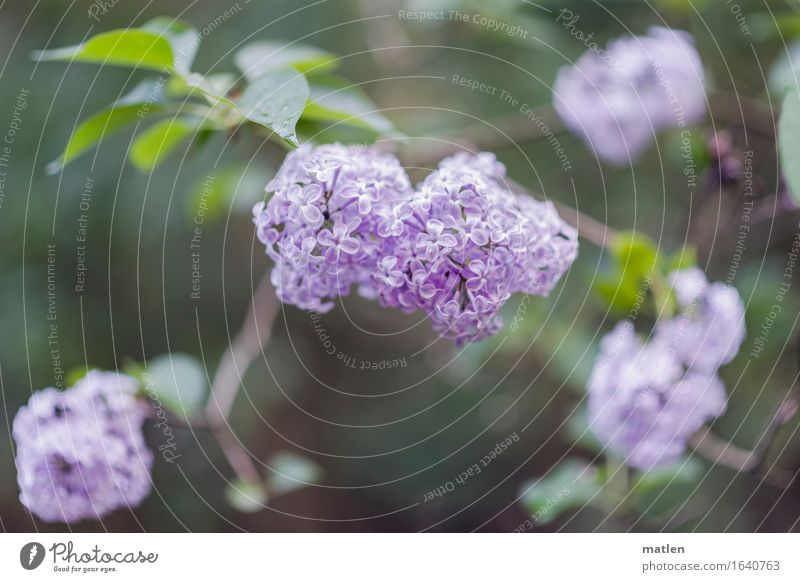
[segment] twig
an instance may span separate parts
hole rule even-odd
[[[763,466],[780,429],[792,419],[798,410],[800,403],[800,394],[792,390],[783,401],[769,423],[753,450],[755,466],[752,471],[757,471]]]
[[[752,450],[743,449],[719,438],[711,433],[708,429],[704,429],[693,436],[689,443],[696,452],[712,462],[720,464],[738,472],[745,472],[762,477],[768,482],[780,488],[786,488],[792,483],[794,476],[791,472],[781,469],[764,469],[768,455],[780,429],[792,419],[800,406],[800,393],[792,390],[783,401]]]
[[[595,245],[602,248],[607,248],[613,245],[617,236],[616,232],[605,224],[569,206],[553,201],[560,215],[565,222],[577,230],[581,237]]]
[[[210,429],[230,464],[239,477],[248,481],[261,482],[261,475],[247,452],[242,449],[241,445],[228,424],[228,417],[241,383],[241,378],[269,340],[273,323],[278,311],[279,303],[267,274],[260,282],[248,308],[242,328],[229,346],[222,358],[212,383],[211,393],[204,412]]]
[[[754,452],[741,448],[716,436],[706,428],[694,435],[690,440],[690,445],[698,454],[715,463],[723,465],[737,472],[752,471],[756,466]]]
[[[216,427],[212,427],[211,432],[221,449],[231,467],[239,478],[246,482],[255,483],[261,483],[263,479],[260,472],[253,462],[249,454],[242,448],[241,444],[233,433],[227,423],[222,426]]]
[[[615,240],[618,235],[615,230],[603,223],[569,206],[559,202],[552,201],[562,219],[569,225],[576,229],[581,237],[595,245],[602,248],[607,248],[613,245]],[[510,178],[505,178],[506,182],[512,190],[519,194],[531,196],[541,200],[543,196],[537,196],[521,184]]]

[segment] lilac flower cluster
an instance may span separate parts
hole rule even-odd
[[[20,408],[13,422],[13,435],[17,445],[16,458],[21,502],[32,512],[45,521],[75,522],[84,519],[98,519],[115,509],[136,506],[147,496],[151,488],[150,471],[153,459],[152,454],[145,444],[141,429],[146,414],[134,395],[138,386],[136,381],[125,375],[92,371],[72,388],[63,392],[49,387],[33,394],[27,405]]]
[[[554,85],[554,106],[567,127],[585,140],[602,159],[617,165],[627,165],[644,150],[656,131],[671,127],[683,127],[703,119],[706,109],[703,66],[690,35],[683,31],[653,27],[647,36],[620,38],[610,43],[606,51],[587,51],[574,65],[561,68]]]
[[[513,194],[503,183],[505,168],[490,154],[469,155],[463,152],[442,160],[438,170],[427,177],[413,195],[394,208],[393,233],[385,239],[375,280],[375,287],[382,305],[410,311],[421,309],[429,316],[436,331],[461,343],[481,339],[498,331],[503,323],[498,313],[511,294],[519,292],[538,295],[547,295],[577,256],[577,233],[561,220],[552,204]]]
[[[594,433],[613,451],[626,457],[626,464],[646,470],[677,460],[685,450],[688,440],[706,422],[723,414],[726,407],[725,387],[717,375],[718,368],[733,359],[745,337],[743,304],[736,290],[719,283],[709,285],[701,270],[694,268],[673,273],[672,287],[681,310],[679,316],[657,323],[650,340],[645,343],[638,337],[629,321],[620,322],[601,342],[599,355],[588,384],[589,397],[588,401],[590,425]]]
[[[322,313],[329,311],[335,305],[331,299],[348,294],[355,284],[363,294],[371,295],[371,276],[377,263],[381,242],[376,233],[391,233],[394,221],[393,208],[396,202],[407,197],[411,190],[409,179],[397,160],[372,148],[354,147],[332,144],[315,147],[305,145],[289,154],[276,176],[267,186],[267,192],[275,192],[267,203],[258,203],[253,210],[258,237],[275,263],[271,276],[279,297],[283,302]]]
[[[429,175],[414,192],[396,158],[370,149],[352,150],[337,144],[312,148],[307,146],[291,154],[267,190],[276,192],[267,204],[259,203],[253,210],[259,238],[276,264],[271,277],[282,301],[322,313],[333,307],[331,299],[348,293],[354,284],[365,297],[377,297],[382,305],[410,312],[421,308],[431,319],[435,330],[461,343],[484,338],[500,329],[499,309],[516,292],[547,295],[577,255],[577,233],[560,219],[552,204],[513,194],[503,183],[506,169],[490,154],[457,154],[442,161],[438,170]]]

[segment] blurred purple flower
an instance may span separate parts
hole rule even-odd
[[[672,273],[673,289],[682,312],[674,318],[657,323],[650,341],[645,343],[637,336],[631,323],[624,320],[602,339],[599,354],[588,383],[589,420],[591,429],[610,450],[624,456],[627,465],[646,470],[676,461],[683,453],[690,438],[705,423],[723,414],[726,407],[725,387],[717,375],[718,368],[728,362],[736,355],[744,338],[744,310],[737,291],[722,284],[709,285],[701,270],[694,268]]]
[[[136,507],[149,493],[151,488],[150,471],[153,459],[152,454],[145,444],[141,430],[145,417],[144,407],[134,396],[138,386],[136,381],[126,375],[91,371],[71,389],[64,391],[48,388],[32,395],[27,405],[20,408],[13,422],[13,435],[17,445],[16,458],[21,502],[33,513],[45,521],[75,522],[85,519],[98,519],[115,509]]]
[[[712,373],[735,358],[745,337],[744,306],[738,292],[733,288],[721,283],[709,284],[703,272],[698,267],[672,273],[672,286],[682,313],[677,317],[662,323],[656,328],[657,339],[670,345],[685,366]]]
[[[554,105],[565,126],[584,139],[600,158],[617,165],[627,165],[639,155],[652,140],[656,131],[672,127],[685,127],[701,120],[706,112],[703,66],[690,35],[683,31],[654,26],[646,36],[620,38],[610,43],[606,51],[587,51],[574,65],[564,67],[559,71],[554,87]]]

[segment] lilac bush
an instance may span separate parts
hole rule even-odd
[[[315,147],[305,145],[289,154],[276,176],[267,186],[267,191],[274,193],[267,203],[258,203],[253,211],[258,237],[275,263],[271,277],[282,302],[323,313],[333,308],[335,297],[349,294],[354,285],[365,295],[371,295],[371,277],[378,262],[381,243],[377,232],[391,232],[394,205],[410,195],[411,187],[407,174],[395,158],[374,148],[353,147],[332,144]]]
[[[552,204],[513,194],[503,182],[506,169],[490,154],[471,155],[461,152],[442,161],[438,169],[427,177],[412,196],[394,207],[391,233],[380,232],[384,239],[375,285],[381,304],[407,311],[422,310],[429,316],[436,331],[461,343],[481,339],[498,331],[502,324],[498,311],[514,292],[547,295],[577,256],[577,233],[561,220]]]
[[[600,158],[617,165],[627,165],[643,151],[653,138],[655,132],[669,127],[685,127],[702,119],[706,112],[703,66],[690,35],[686,32],[653,26],[646,36],[620,38],[610,43],[605,51],[586,51],[573,66],[565,66],[559,72],[553,89],[553,105],[567,128],[584,139]]]
[[[709,285],[701,270],[694,268],[672,274],[673,291],[682,310],[676,317],[657,323],[650,340],[645,342],[636,334],[630,321],[620,322],[601,342],[598,358],[588,383],[588,404],[591,429],[611,451],[624,456],[628,465],[645,470],[673,462],[681,456],[689,439],[704,423],[723,414],[726,407],[725,387],[717,375],[718,368],[734,358],[744,338],[744,308],[736,290],[718,283]]]
[[[788,52],[772,65],[756,57],[756,69],[739,72],[727,51],[755,32],[770,37],[762,13],[753,32],[739,6],[729,6],[728,23],[741,29],[704,64],[689,33],[660,26],[598,46],[597,37],[627,23],[606,14],[544,8],[586,52],[558,72],[548,104],[529,92],[531,78],[549,66],[540,60],[525,74],[533,52],[503,49],[495,56],[467,49],[490,29],[493,47],[528,36],[526,31],[476,14],[471,28],[453,20],[406,30],[424,11],[409,11],[386,37],[369,23],[378,15],[363,2],[357,33],[366,35],[366,45],[346,38],[347,54],[336,55],[338,27],[323,27],[326,47],[306,45],[309,35],[285,41],[258,38],[230,54],[239,71],[197,70],[193,59],[212,26],[199,30],[169,15],[83,39],[77,44],[34,52],[37,72],[57,61],[130,67],[138,82],[90,117],[52,126],[73,131],[46,171],[57,174],[113,135],[130,128],[129,163],[147,175],[161,165],[219,145],[214,169],[192,198],[192,299],[199,299],[198,239],[226,209],[231,217],[242,208],[229,195],[260,190],[266,180],[258,163],[245,172],[228,147],[239,136],[250,134],[237,148],[286,158],[251,215],[269,263],[266,294],[260,283],[238,334],[224,321],[228,347],[210,340],[210,349],[225,348],[217,365],[185,354],[166,354],[131,368],[141,381],[116,373],[91,372],[71,390],[46,389],[31,396],[12,422],[21,501],[40,519],[70,523],[138,505],[150,491],[153,456],[143,440],[144,391],[152,400],[166,463],[179,459],[171,419],[205,432],[219,446],[205,461],[224,457],[229,472],[198,489],[198,495],[227,480],[222,498],[237,512],[261,511],[279,495],[320,480],[324,467],[286,450],[262,459],[240,441],[256,425],[238,426],[233,409],[251,368],[266,352],[280,361],[282,346],[269,347],[277,300],[310,312],[319,343],[333,357],[316,363],[333,381],[302,367],[310,379],[346,396],[391,396],[423,384],[434,391],[402,408],[424,422],[451,421],[446,399],[426,406],[447,383],[480,384],[508,360],[515,368],[531,357],[552,372],[573,366],[606,308],[629,315],[603,338],[587,386],[588,424],[608,451],[606,469],[572,458],[535,479],[526,524],[537,529],[563,511],[591,503],[625,528],[656,517],[660,530],[695,512],[678,510],[666,522],[642,502],[654,495],[679,498],[672,481],[690,483],[698,472],[675,466],[657,474],[615,479],[618,457],[642,472],[676,462],[691,444],[699,456],[789,490],[793,471],[772,464],[776,436],[799,409],[795,378],[751,452],[699,430],[725,412],[728,397],[719,370],[735,358],[745,338],[744,305],[734,288],[710,281],[695,265],[698,255],[748,281],[766,271],[747,271],[763,240],[785,260],[784,276],[751,355],[761,353],[768,335],[795,332],[774,319],[792,309],[787,300],[800,238],[778,215],[800,204],[800,98],[796,69]],[[419,368],[394,375],[382,348],[398,349],[396,338],[364,347],[358,380],[357,354],[337,349],[318,320],[343,297],[355,292],[384,308],[410,313],[459,347],[499,333],[504,313],[515,313],[515,339],[469,350],[413,345]],[[459,153],[438,161],[452,146],[510,149],[497,136],[516,139],[522,156],[549,148],[562,163],[546,170],[542,183],[572,185],[577,208],[559,207],[597,251],[576,274],[593,275],[564,285],[568,313],[542,319],[527,311],[532,297],[553,294],[578,255],[578,233],[561,219],[553,204],[527,195],[492,153]],[[642,155],[660,132],[670,131],[671,163],[631,168],[630,178],[661,172],[661,184],[587,184],[587,176],[572,177],[557,132],[570,130],[603,161],[626,168]],[[557,386],[536,369],[528,386],[494,387],[462,417],[482,434],[514,425],[527,390]],[[51,326],[47,334],[33,331],[33,354],[47,342],[55,365],[56,248],[47,244],[47,319],[24,321]],[[692,195],[688,213],[663,212],[657,242],[624,221],[655,223],[676,177]],[[635,15],[636,27],[648,21],[677,26],[705,18],[701,8],[672,1],[662,16]],[[27,87],[18,93],[0,167],[6,167],[29,100]],[[364,409],[368,423],[338,425],[374,429],[390,425],[374,397]],[[438,167],[414,185],[390,147],[403,159]],[[427,42],[369,58],[407,35]],[[79,295],[91,258],[77,245]],[[775,82],[761,95],[738,94],[766,76]],[[438,60],[437,50],[455,39],[465,49]],[[684,230],[666,228],[666,216],[691,216]],[[423,69],[429,75],[403,76],[392,70],[393,59],[408,71]],[[329,136],[376,145],[319,144]],[[87,213],[92,189],[89,179],[78,207]],[[706,79],[726,78],[707,100]],[[392,122],[395,117],[416,131],[410,140]],[[793,12],[785,8],[768,21],[781,25]],[[87,242],[84,214],[78,219],[78,241]],[[213,507],[213,513],[229,525],[241,523]],[[576,425],[565,426],[553,437],[574,436]],[[358,390],[339,391],[342,381],[359,383]],[[561,395],[540,393],[538,401],[552,403]],[[161,274],[163,290],[181,291]],[[331,450],[348,448],[348,438],[333,443]],[[541,329],[553,345],[534,340]],[[603,213],[609,225],[583,213]],[[747,380],[764,371],[749,365]],[[467,487],[444,504],[469,495]],[[707,126],[694,132],[710,108]],[[345,336],[341,348],[359,348]],[[337,67],[361,77],[347,80]],[[774,339],[773,355],[786,345]],[[443,88],[453,103],[440,103]],[[434,437],[442,430],[416,430]],[[62,174],[59,186],[75,182]],[[632,202],[632,212],[614,212]],[[591,292],[603,300],[592,307]]]
[[[16,459],[21,502],[33,513],[45,521],[75,522],[85,519],[98,519],[115,509],[135,507],[149,494],[151,487],[150,472],[153,460],[151,451],[146,447],[141,429],[145,418],[145,411],[134,395],[138,387],[136,380],[122,374],[91,371],[72,388],[65,391],[47,388],[32,395],[27,405],[19,409],[13,423],[13,436],[17,444]]]

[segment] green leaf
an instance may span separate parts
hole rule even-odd
[[[602,453],[604,449],[603,445],[589,428],[588,416],[588,412],[585,407],[581,407],[573,412],[569,417],[566,424],[565,429],[566,434],[572,442],[595,453]]]
[[[781,51],[779,56],[773,64],[768,75],[768,85],[770,92],[775,98],[782,99],[788,90],[792,89],[796,90],[800,90],[800,39],[793,41],[786,49]]]
[[[234,55],[234,62],[248,80],[254,81],[268,72],[286,68],[293,68],[299,72],[315,74],[331,70],[338,66],[338,61],[335,55],[312,46],[289,42],[275,41],[257,41],[243,47]]]
[[[146,372],[149,376],[145,382],[146,387],[155,394],[164,406],[177,413],[188,417],[205,403],[208,385],[205,370],[200,362],[190,355],[176,353],[158,356],[149,363]]]
[[[166,17],[159,17],[145,23],[141,28],[118,29],[96,35],[80,45],[35,52],[34,59],[41,61],[65,60],[153,69],[170,73],[177,72],[183,75],[188,75],[200,43],[200,36],[197,30],[184,22]]]
[[[641,473],[634,482],[631,488],[631,492],[636,495],[642,495],[661,491],[667,486],[676,484],[693,485],[703,476],[704,472],[702,464],[699,460],[691,457],[669,465]]]
[[[308,83],[303,75],[292,69],[282,69],[267,73],[249,85],[245,90],[237,105],[244,116],[251,121],[268,128],[293,145],[298,145],[295,130],[297,122],[305,108],[309,93]]]
[[[204,76],[197,73],[193,73],[184,79],[184,84],[182,88],[186,95],[190,95],[197,91],[202,96],[212,105],[223,105],[236,110],[237,106],[227,95],[233,87],[235,83],[235,76],[228,73],[222,73]]]
[[[642,281],[637,277],[631,276],[630,272],[624,273],[618,270],[614,276],[607,276],[601,275],[595,278],[593,284],[593,288],[599,295],[611,308],[620,313],[627,312],[634,308],[640,300],[640,295],[643,291]]]
[[[786,39],[794,38],[800,35],[800,15],[792,11],[782,14],[767,11],[763,12],[751,12],[748,16],[748,21],[753,37],[756,42],[763,42],[778,39],[782,45]]]
[[[800,203],[800,93],[795,90],[790,90],[786,94],[782,104],[778,136],[779,148],[782,170],[788,184],[789,191],[795,203]]]
[[[614,240],[612,247],[612,252],[620,267],[625,271],[635,276],[647,276],[657,269],[659,262],[659,251],[654,242],[647,236],[638,232],[630,231],[620,233]]]
[[[177,72],[185,76],[189,74],[195,57],[200,45],[200,35],[198,31],[185,22],[166,17],[156,17],[141,27],[142,30],[156,34],[167,40],[172,50],[173,60],[172,65]]]
[[[303,113],[303,119],[307,120],[349,124],[381,134],[388,134],[393,132],[393,123],[380,113],[377,106],[371,101],[369,97],[358,88],[328,81],[323,82],[313,81],[310,86],[310,99]]]
[[[56,173],[73,160],[106,138],[120,131],[127,126],[144,119],[163,110],[164,84],[157,79],[150,79],[142,82],[138,85],[127,95],[119,100],[114,104],[92,116],[78,125],[59,157],[47,166],[47,172],[51,174]]]
[[[199,125],[198,121],[179,118],[173,118],[160,121],[138,135],[132,145],[129,156],[130,160],[136,168],[143,172],[150,172],[161,163],[172,151],[177,145],[197,131]]]
[[[546,476],[522,486],[522,503],[530,513],[533,520],[539,524],[545,524],[556,518],[560,513],[576,508],[582,507],[598,496],[603,486],[602,474],[596,468],[581,461],[571,459],[563,462],[549,472]]]
[[[674,252],[666,258],[665,268],[667,272],[677,271],[687,269],[697,265],[697,250],[695,246],[691,245],[688,245],[683,248]]]
[[[173,78],[177,80],[169,88],[171,94],[179,96],[192,95],[195,91],[199,91],[201,95],[209,99],[212,104],[222,101],[233,106],[233,102],[226,97],[236,84],[236,76],[231,73],[219,73],[207,75],[202,75],[194,73],[185,78]]]
[[[58,159],[47,165],[47,172],[51,174],[57,173],[68,163],[107,137],[121,130],[128,125],[138,121],[142,118],[140,115],[141,109],[138,104],[106,109],[94,115],[79,125],[71,137],[66,147]],[[147,114],[156,113],[155,109],[151,109]]]
[[[168,71],[174,66],[174,57],[172,48],[168,40],[156,33],[138,29],[121,29],[100,34],[79,45],[34,53],[34,59],[42,61],[64,60],[155,69],[161,71]]]
[[[630,493],[630,500],[642,517],[646,519],[655,519],[672,513],[677,505],[684,505],[694,492],[697,483],[705,473],[702,463],[691,457],[668,466],[651,470],[641,474],[632,485]]]
[[[593,286],[602,298],[616,311],[629,311],[644,300],[652,287],[650,279],[659,279],[660,256],[657,246],[649,237],[637,232],[621,232],[615,239],[611,248],[611,254],[614,260],[614,267],[610,274],[597,278]]]
[[[264,484],[243,480],[237,478],[226,486],[224,493],[225,499],[230,506],[239,511],[245,513],[254,513],[265,509],[268,499],[268,495]]]
[[[88,373],[93,368],[89,366],[78,366],[68,371],[65,378],[67,386],[73,386],[79,381],[85,377]]]
[[[267,484],[270,491],[276,495],[284,494],[309,485],[319,483],[323,477],[323,471],[321,466],[306,458],[293,453],[281,452],[267,460],[267,464],[272,471],[267,478]]]

